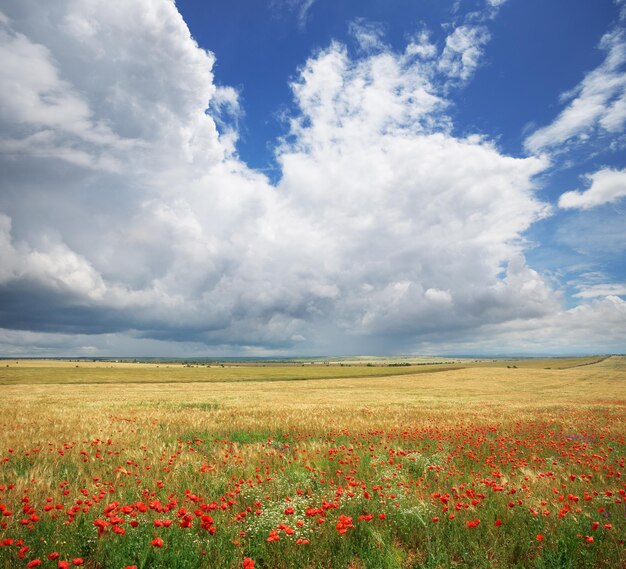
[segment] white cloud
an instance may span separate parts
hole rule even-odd
[[[446,43],[441,57],[439,61],[439,70],[443,72],[453,79],[457,79],[463,81],[467,81],[474,73],[479,64],[483,54],[483,48],[490,39],[490,35],[485,26],[462,25],[456,28],[446,39]]]
[[[271,0],[270,7],[275,11],[286,10],[296,14],[298,26],[301,30],[305,28],[308,21],[311,9],[317,0]]]
[[[0,213],[0,258],[2,259],[2,263],[0,263],[0,282],[5,282],[14,278],[15,278],[15,273],[14,268],[16,264],[16,252],[13,246],[11,236],[11,219],[7,216]]]
[[[607,132],[614,133],[622,131],[626,120],[626,36],[623,29],[619,28],[603,36],[599,46],[608,53],[600,66],[588,73],[574,89],[564,95],[565,99],[572,99],[569,104],[550,125],[540,128],[525,139],[525,148],[534,153],[554,147],[576,138],[583,139],[596,129]]]
[[[430,40],[430,33],[426,30],[422,30],[410,41],[405,50],[405,54],[410,57],[415,56],[425,59],[431,59],[437,55],[437,47]]]
[[[81,338],[65,345],[115,351],[126,337],[135,349],[162,350],[165,342],[185,342],[192,351],[208,345],[234,351],[397,351],[436,336],[445,342],[479,331],[556,317],[561,312],[560,297],[524,260],[524,231],[551,212],[535,195],[533,178],[548,166],[546,159],[507,157],[485,138],[453,136],[446,97],[449,81],[466,81],[477,67],[488,35],[483,26],[453,29],[441,54],[423,31],[400,54],[381,43],[353,60],[338,42],[306,61],[292,85],[297,110],[289,117],[289,134],[276,150],[283,177],[276,186],[239,160],[234,149],[241,110],[234,89],[214,86],[211,54],[199,48],[170,1],[98,2],[67,0],[34,6],[27,2],[7,6],[0,48],[20,59],[0,72],[24,97],[4,96],[13,112],[2,114],[2,148],[13,150],[0,156],[3,175],[0,197],[0,325],[20,331],[4,333],[6,350],[28,340],[62,346],[71,333]]]
[[[328,275],[339,280],[340,300],[335,306],[343,328],[360,334],[403,333],[409,335],[451,327],[464,328],[483,320],[510,318],[519,312],[533,314],[547,310],[557,301],[535,272],[524,268],[519,239],[531,222],[547,214],[545,206],[534,199],[531,178],[547,165],[540,159],[519,160],[503,156],[481,139],[456,139],[445,132],[445,119],[434,122],[446,103],[433,92],[429,64],[387,51],[351,62],[342,46],[336,44],[307,63],[293,89],[302,114],[292,122],[293,143],[282,147],[278,157],[284,174],[278,189],[289,196],[300,212],[317,215],[316,225],[325,234],[334,236],[327,249],[325,263],[342,274]],[[502,278],[499,271],[508,266]]]
[[[75,164],[97,168],[114,169],[119,165],[111,147],[117,146],[128,150],[134,141],[117,137],[104,122],[95,120],[87,102],[76,88],[60,77],[50,50],[43,45],[29,40],[24,34],[14,32],[10,26],[9,20],[5,17],[0,23],[0,58],[4,62],[0,69],[0,81],[4,86],[0,93],[0,126],[10,123],[20,125],[19,133],[3,139],[0,148],[4,154],[31,155],[62,159]],[[76,148],[77,142],[82,148]]]
[[[308,18],[309,13],[312,7],[316,0],[304,0],[299,4],[301,4],[298,10],[298,21],[300,26],[303,27],[305,26]]]
[[[579,292],[574,294],[574,297],[587,299],[590,298],[594,298],[612,296],[622,296],[626,295],[626,283],[617,283],[613,284],[597,284],[590,286],[581,286]]]
[[[565,193],[560,196],[558,204],[560,208],[569,209],[587,209],[604,204],[614,202],[626,196],[626,169],[622,170],[617,170],[605,168],[586,176],[591,183],[589,188],[584,191],[570,191]]]
[[[607,296],[588,301],[570,309],[551,312],[541,317],[522,320],[513,320],[493,325],[487,325],[474,331],[471,338],[467,336],[461,339],[450,339],[446,344],[443,340],[435,344],[440,351],[443,343],[446,353],[467,354],[523,354],[536,355],[557,353],[562,355],[583,353],[590,354],[624,353],[623,339],[626,335],[626,302],[617,296]],[[417,347],[421,353],[432,353],[433,344],[424,343]]]
[[[350,32],[354,37],[356,39],[360,49],[366,52],[378,51],[384,49],[385,45],[384,39],[384,29],[382,25],[359,18],[350,24]]]

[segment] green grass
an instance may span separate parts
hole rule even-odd
[[[264,376],[269,373],[304,374],[300,367],[166,368],[142,365],[111,368],[34,365],[20,370],[25,382],[4,385],[0,402],[0,505],[12,514],[0,516],[0,538],[23,540],[23,544],[0,547],[0,569],[19,569],[32,559],[43,559],[42,568],[56,567],[46,556],[56,550],[64,560],[83,556],[86,569],[120,569],[133,564],[144,569],[241,568],[245,557],[254,559],[256,569],[507,568],[613,568],[626,566],[626,486],[625,357],[593,362],[589,359],[527,360],[476,363],[439,373],[405,373],[405,368],[321,366],[312,373],[394,371],[394,376],[296,378]],[[65,374],[73,372],[118,374],[111,383],[67,383]],[[119,518],[124,535],[115,534],[109,525],[103,537],[98,537],[94,520]],[[139,381],[146,373],[158,375],[169,371],[180,379],[175,383]],[[199,374],[223,372],[232,374],[229,381],[194,381]],[[201,514],[209,512],[214,521],[214,536],[200,526]],[[181,527],[182,509],[192,514],[192,528]],[[353,521],[344,535],[337,529],[342,515]],[[164,540],[162,549],[149,544],[157,535]],[[274,529],[279,532],[279,541],[266,541]],[[172,522],[171,528],[154,524],[163,518]],[[31,521],[31,506],[39,519]],[[19,558],[23,545],[30,549]]]
[[[367,363],[336,364],[330,365],[263,364],[227,365],[223,367],[218,365],[146,364],[91,362],[21,360],[17,363],[10,359],[0,366],[0,385],[35,384],[102,384],[163,383],[256,382],[263,382],[370,377],[384,377],[433,373],[459,369],[481,367],[515,369],[541,369],[560,370],[595,364],[604,361],[605,357],[591,356],[574,358],[542,358],[483,360],[464,360],[460,363],[448,363],[452,360],[443,360],[437,363],[415,363],[409,366],[397,365],[398,360],[386,358],[367,358]]]
[[[7,367],[0,367],[0,385],[35,384],[86,384],[181,383],[240,382],[265,382],[362,377],[379,377],[440,372],[452,369],[462,369],[462,365],[446,366],[436,364],[421,366],[399,367],[375,366],[296,366],[292,365],[211,367],[161,366],[143,366],[119,368],[111,367],[82,366],[66,367],[56,366],[52,367],[20,365],[14,365]]]

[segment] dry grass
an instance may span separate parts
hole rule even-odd
[[[0,468],[0,484],[14,483],[17,497],[27,490],[33,504],[43,503],[63,479],[71,480],[73,490],[92,487],[95,475],[116,485],[116,497],[129,503],[140,498],[139,487],[155,488],[159,477],[167,481],[166,491],[181,495],[185,488],[196,488],[201,462],[215,460],[216,471],[201,483],[202,492],[224,492],[233,479],[252,479],[260,469],[270,464],[275,478],[263,492],[271,497],[264,508],[282,513],[284,496],[300,484],[311,484],[311,475],[299,462],[299,456],[333,473],[339,465],[329,459],[328,450],[335,439],[359,446],[362,460],[359,475],[372,487],[387,467],[385,437],[392,437],[393,445],[413,453],[415,444],[431,444],[416,435],[432,428],[443,437],[410,467],[415,476],[434,485],[423,494],[408,495],[395,520],[381,528],[389,555],[383,559],[377,552],[378,534],[370,534],[365,550],[346,539],[336,543],[332,523],[309,555],[285,543],[289,561],[279,563],[282,553],[265,545],[265,534],[249,540],[246,551],[268,560],[259,567],[292,567],[298,558],[302,566],[313,567],[340,543],[344,548],[339,566],[378,567],[409,567],[421,554],[428,555],[428,567],[450,566],[451,560],[436,562],[437,540],[455,540],[455,552],[470,551],[468,559],[481,559],[481,547],[453,525],[424,534],[410,517],[423,507],[430,517],[440,505],[430,500],[432,490],[449,491],[451,483],[427,471],[426,465],[441,462],[444,450],[463,443],[464,432],[502,436],[514,446],[521,429],[535,446],[544,430],[551,430],[556,444],[581,436],[584,445],[600,432],[613,441],[620,460],[626,429],[626,357],[464,362],[464,368],[446,369],[444,364],[407,367],[276,366],[188,367],[180,365],[80,362],[20,362],[0,369],[0,460],[11,447],[12,455]],[[532,527],[523,525],[526,513],[512,518],[503,495],[472,515],[511,517],[508,539],[521,535],[518,549],[503,545],[502,554],[488,566],[506,567],[516,555],[537,555],[546,568],[552,562],[536,546]],[[229,511],[217,521],[225,533],[213,553],[220,556],[219,567],[241,567],[241,550],[231,551],[238,530]],[[592,517],[567,522],[566,554],[554,546],[554,552],[565,555],[563,567],[583,550],[575,534],[588,526]],[[534,475],[531,462],[526,470],[511,470],[503,480],[526,476],[536,494],[530,503],[535,504],[538,495],[554,501],[552,489]],[[88,554],[104,559],[132,559],[132,548],[103,541]],[[214,443],[201,447],[201,454],[181,453],[170,471],[164,471],[162,457],[174,456],[195,439],[231,441],[224,448]],[[608,550],[589,558],[588,567],[601,567],[607,558],[613,563],[624,559],[615,537]],[[118,455],[107,455],[103,463],[93,459],[94,442],[109,439]],[[565,483],[572,467],[542,455],[542,469],[558,469]],[[467,471],[455,471],[455,483],[480,480],[471,461]],[[368,447],[370,439],[384,459],[377,467],[369,465]],[[168,565],[166,558],[148,557],[159,567],[197,567],[191,552],[188,564]],[[81,537],[70,527],[58,531],[78,549]],[[612,481],[593,478],[593,488],[618,490]],[[0,550],[0,566],[11,567],[12,560],[7,551]],[[492,521],[484,536],[489,540],[497,538]],[[83,464],[80,450],[85,448],[92,458]],[[171,533],[185,547],[185,533]],[[408,470],[397,480],[414,481]],[[131,470],[141,470],[136,486]],[[347,503],[345,513],[360,515]],[[94,532],[91,521],[80,532]],[[544,531],[565,531],[549,524]],[[277,446],[262,445],[272,436]],[[484,476],[490,475],[488,462],[483,464]],[[404,442],[402,433],[406,430],[413,434]],[[585,434],[591,420],[594,435]],[[292,446],[281,446],[280,440],[290,440]],[[58,454],[68,444],[66,455]]]
[[[307,379],[330,379],[360,377],[378,377],[439,372],[451,369],[461,369],[463,364],[446,365],[442,364],[433,364],[405,367],[354,365],[275,365],[191,365],[173,364],[86,362],[22,360],[7,362],[0,369],[0,385],[23,384],[118,384],[145,383],[181,383],[289,381]]]
[[[113,415],[136,418],[147,425],[156,420],[161,425],[177,432],[189,432],[200,428],[204,432],[226,432],[233,429],[258,429],[272,432],[292,429],[322,431],[337,428],[357,429],[367,427],[388,428],[433,417],[442,422],[479,419],[484,421],[511,416],[528,417],[540,411],[589,408],[599,406],[620,408],[626,404],[626,357],[612,357],[593,365],[581,365],[564,369],[544,369],[545,366],[507,368],[505,363],[497,367],[490,363],[461,369],[427,373],[424,367],[397,376],[332,378],[332,371],[364,372],[396,370],[392,368],[318,368],[331,376],[322,379],[263,381],[264,375],[277,373],[274,367],[217,369],[209,381],[198,382],[198,374],[212,373],[214,369],[175,367],[160,374],[155,366],[120,365],[112,369],[88,368],[93,373],[81,384],[70,382],[65,374],[75,369],[68,366],[19,368],[19,382],[1,377],[5,381],[0,402],[1,422],[6,442],[20,446],[32,444],[54,431],[56,435],[98,431],[98,427]],[[105,385],[94,380],[103,371],[116,379]],[[28,437],[23,431],[29,423],[36,423]],[[233,374],[219,379],[220,372]],[[246,377],[254,377],[256,381],[241,381]],[[176,381],[169,381],[174,370]],[[146,373],[154,374],[143,382]],[[42,421],[49,425],[43,431]]]

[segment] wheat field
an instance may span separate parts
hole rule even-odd
[[[351,567],[619,567],[625,565],[626,509],[626,357],[517,360],[447,361],[402,367],[383,365],[188,365],[161,363],[7,360],[0,365],[0,511],[0,567],[87,567],[93,568],[164,567]]]

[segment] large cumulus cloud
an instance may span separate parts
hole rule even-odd
[[[335,43],[306,60],[293,83],[294,107],[275,153],[283,175],[276,185],[240,161],[236,153],[238,104],[235,90],[214,84],[212,54],[198,47],[172,1],[61,1],[42,4],[28,0],[6,6],[0,20],[3,89],[0,98],[2,190],[0,194],[0,340],[6,351],[39,344],[59,351],[87,346],[89,352],[120,352],[127,337],[133,350],[163,350],[165,345],[197,349],[315,352],[397,351],[461,341],[466,335],[491,341],[500,328],[518,323],[563,322],[560,296],[524,260],[524,233],[531,224],[549,214],[549,207],[536,198],[533,177],[547,167],[546,159],[508,157],[486,138],[453,136],[447,93],[474,72],[488,38],[485,21],[476,17],[452,30],[444,45],[433,45],[423,30],[399,53],[378,40],[365,45],[363,23],[353,25],[362,50],[353,58],[344,44]]]

